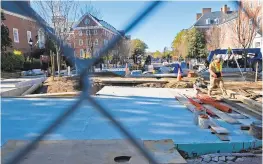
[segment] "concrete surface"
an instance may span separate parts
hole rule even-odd
[[[8,97],[18,96],[22,95],[25,91],[35,84],[38,84],[44,82],[46,79],[46,77],[41,77],[37,76],[39,77],[24,78],[10,79],[1,79],[1,96]]]
[[[127,161],[131,164],[149,164],[148,160],[143,157],[136,148],[135,148],[126,140],[86,140],[82,141],[74,140],[68,141],[41,141],[38,147],[30,154],[24,158],[21,164],[57,164],[61,163],[66,164],[74,164],[72,163],[81,164],[108,164],[127,163],[125,162],[118,162],[117,157],[124,156],[128,156]],[[2,157],[4,158],[3,162],[4,161],[10,158],[16,150],[18,150],[24,146],[28,142],[22,141],[9,141],[2,149]],[[138,141],[142,144],[141,140]]]
[[[115,164],[119,163],[142,164],[149,164],[149,161],[127,140],[66,140],[62,141],[41,141],[38,146],[31,154],[27,155],[21,163],[31,164],[40,163],[60,163],[69,164],[76,163],[80,164],[84,163],[97,164]],[[161,164],[186,164],[186,160],[174,149],[174,144],[172,140],[143,141],[138,139],[137,142],[143,147],[151,153],[156,161]],[[17,141],[11,140],[6,144],[2,147],[1,156],[4,160],[3,161],[7,160],[18,150],[27,144],[28,144],[28,141]]]

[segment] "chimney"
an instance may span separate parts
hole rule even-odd
[[[203,8],[202,11],[203,16],[205,13],[210,13],[211,12],[211,8]]]
[[[196,20],[197,20],[203,15],[201,13],[197,13],[196,16]]]
[[[227,13],[227,9],[228,9],[226,4],[225,6],[224,4],[223,9],[223,13]]]

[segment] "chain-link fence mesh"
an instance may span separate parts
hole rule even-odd
[[[108,45],[99,50],[98,54],[94,55],[97,56],[84,62],[75,57],[74,50],[65,43],[61,42],[58,38],[50,29],[45,22],[34,10],[23,3],[16,1],[16,5],[22,10],[28,13],[32,18],[36,20],[40,27],[44,29],[47,35],[59,45],[60,45],[63,50],[65,56],[73,62],[71,63],[76,63],[80,69],[80,80],[83,85],[81,94],[78,98],[76,102],[57,118],[53,121],[51,125],[47,127],[33,140],[30,143],[20,150],[7,161],[8,164],[13,164],[18,163],[33,150],[44,137],[53,132],[63,124],[63,122],[67,121],[67,118],[75,112],[80,106],[82,102],[87,101],[100,112],[103,116],[108,118],[130,141],[149,161],[150,163],[157,164],[156,160],[153,157],[144,147],[142,147],[132,134],[118,121],[98,102],[94,98],[90,96],[89,91],[90,82],[89,79],[89,73],[88,69],[92,67],[99,59],[105,55],[108,50],[112,49],[117,42],[121,39],[122,35],[117,35],[111,39]],[[162,1],[156,1],[152,2],[149,2],[147,6],[135,16],[133,20],[129,23],[127,25],[124,29],[125,34],[129,32],[137,26],[146,16],[151,14],[154,10],[164,2]],[[241,2],[237,1],[232,2],[239,7],[242,7]],[[245,12],[249,18],[251,13]],[[254,25],[258,26],[257,22],[253,21]]]

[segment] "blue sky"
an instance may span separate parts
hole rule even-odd
[[[129,34],[133,39],[137,38],[143,40],[149,47],[148,51],[152,52],[158,50],[162,52],[165,46],[170,48],[173,40],[176,35],[180,30],[190,28],[196,20],[196,13],[201,13],[203,8],[212,8],[212,11],[220,11],[220,9],[225,3],[233,10],[233,2],[229,1],[169,1],[165,2],[156,10],[142,22],[133,30]],[[149,2],[137,1],[80,1],[80,7],[90,3],[98,10],[99,10],[103,20],[107,22],[119,30],[122,30],[127,22],[136,15],[138,11],[142,10]]]
[[[164,3],[152,14],[135,29],[130,33],[133,39],[138,38],[144,41],[149,47],[148,51],[157,51],[155,50],[163,51],[163,48],[166,46],[170,48],[172,40],[181,29],[189,28],[195,21],[196,17],[196,13],[201,12],[203,8],[212,8],[212,11],[220,11],[220,9],[225,3],[233,9],[233,4],[229,1],[176,1],[170,2],[172,1]],[[106,1],[96,1],[98,2],[91,1],[94,7],[100,10],[102,17],[102,19],[112,25],[119,30],[123,28],[126,22],[130,20],[133,16],[149,2],[131,1],[112,1],[114,2]]]

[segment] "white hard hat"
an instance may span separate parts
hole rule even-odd
[[[219,54],[218,54],[214,57],[217,59],[222,59],[222,56]]]

